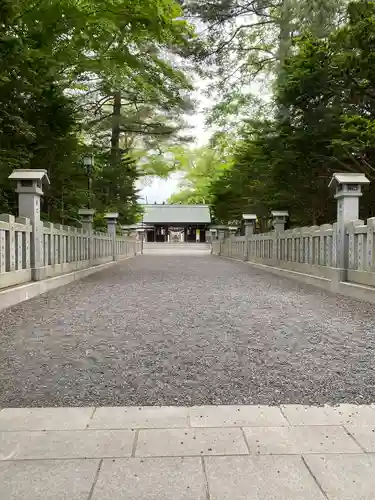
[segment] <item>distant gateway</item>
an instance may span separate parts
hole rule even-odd
[[[208,239],[209,227],[211,223],[211,215],[208,205],[151,204],[143,205],[144,213],[142,220],[146,235],[145,238],[147,242],[166,242],[170,241],[183,242],[198,242],[205,243]]]

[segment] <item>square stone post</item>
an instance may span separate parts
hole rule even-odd
[[[210,234],[211,253],[212,255],[213,253],[213,247],[214,241],[218,240],[217,239],[217,229],[213,228],[210,228],[209,232]]]
[[[44,274],[43,270],[44,264],[44,256],[43,227],[41,221],[41,217],[40,199],[43,194],[43,182],[50,184],[46,170],[26,169],[18,169],[13,171],[9,178],[17,181],[18,207],[19,217],[24,217],[30,219],[32,227],[30,246],[30,253],[31,277],[33,281],[38,281],[44,278]]]
[[[349,263],[349,240],[346,229],[348,223],[359,219],[359,199],[362,195],[362,186],[368,184],[369,181],[364,174],[350,173],[334,173],[329,185],[331,187],[335,187],[336,191],[335,197],[337,200],[337,217],[336,232],[333,236],[336,240],[336,267],[338,272],[337,281],[343,281],[347,280],[347,274]]]
[[[249,241],[252,236],[253,236],[256,222],[257,218],[256,214],[244,214],[242,215],[245,225],[245,249],[243,258],[245,262],[249,260]]]
[[[273,218],[273,224],[274,228],[277,233],[282,232],[286,229],[285,228],[286,221],[289,215],[288,211],[271,211],[271,214]]]
[[[287,218],[289,215],[288,211],[270,211],[273,218],[273,224],[275,232],[275,236],[273,244],[273,260],[276,261],[280,260],[281,256],[281,243],[280,239],[278,235],[285,230],[285,226]]]
[[[104,217],[107,221],[107,227],[108,233],[111,237],[112,243],[112,249],[113,261],[117,260],[116,241],[116,230],[117,220],[120,214],[116,213],[108,213],[104,215]]]
[[[87,249],[88,247],[88,261],[94,259],[93,230],[93,223],[94,219],[95,211],[94,209],[80,209],[78,213],[81,222],[83,231],[87,234],[88,244]]]

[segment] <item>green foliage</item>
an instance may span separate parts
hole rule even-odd
[[[233,152],[233,161],[231,166],[209,184],[209,197],[217,221],[233,223],[240,222],[244,212],[256,212],[266,226],[270,209],[288,209],[291,215],[291,223],[297,225],[321,224],[335,220],[335,201],[327,186],[334,171],[364,172],[372,181],[375,177],[375,2],[356,2],[348,6],[347,24],[342,24],[327,37],[320,37],[313,33],[306,32],[294,40],[292,49],[280,68],[282,75],[274,89],[274,101],[279,112],[267,119],[262,117],[246,121],[242,128],[241,139],[237,140]],[[375,214],[374,189],[372,185],[362,199],[362,216],[367,217]]]
[[[227,144],[218,138],[217,139],[215,149],[211,147],[203,147],[191,150],[187,149],[181,149],[174,152],[174,163],[177,169],[185,173],[180,184],[179,192],[170,196],[169,203],[196,204],[210,204],[212,201],[211,184],[217,180],[232,164],[232,157]]]
[[[318,38],[324,38],[343,22],[347,0],[224,0],[218,1],[196,0],[185,0],[183,3],[186,11],[202,20],[207,28],[200,34],[205,43],[204,48],[199,55],[199,61],[203,61],[212,84],[209,89],[215,96],[215,102],[209,121],[214,123],[223,130],[228,130],[228,121],[232,126],[241,126],[243,119],[270,116],[268,102],[273,89],[274,82],[282,79],[284,62],[292,50],[293,40],[307,30]]]
[[[142,173],[143,162],[136,163],[137,157],[153,154],[157,138],[167,141],[181,129],[179,114],[190,106],[186,96],[191,87],[182,59],[194,37],[193,29],[182,19],[179,4],[172,0],[0,0],[0,211],[14,211],[15,203],[13,188],[6,179],[14,167],[43,168],[48,171],[52,184],[44,199],[43,208],[45,217],[64,222],[74,221],[78,208],[87,204],[87,181],[82,168],[82,155],[88,148],[95,151],[97,159],[92,182],[92,206],[101,211],[117,208],[125,222],[133,221],[137,211],[135,181]]]

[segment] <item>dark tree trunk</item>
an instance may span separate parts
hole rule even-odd
[[[121,155],[120,148],[121,119],[121,92],[115,92],[114,97],[113,107],[112,122],[111,145],[111,164],[113,168],[120,160]]]

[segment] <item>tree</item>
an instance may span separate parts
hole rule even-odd
[[[198,204],[210,204],[212,200],[211,183],[217,179],[231,166],[232,160],[230,149],[227,142],[221,137],[216,137],[213,142],[211,147],[204,147],[193,149],[182,149],[175,151],[173,160],[176,166],[184,175],[180,184],[179,192],[170,196],[169,203]]]
[[[109,141],[103,134],[100,144],[95,145],[97,156],[93,186],[99,194],[94,193],[93,204],[104,210],[114,203],[120,212],[131,214],[134,210],[126,210],[123,205],[128,202],[133,205],[135,194],[134,183],[140,172],[130,144],[146,136],[154,137],[162,128],[165,135],[176,131],[168,123],[168,115],[184,105],[190,86],[184,68],[178,68],[177,58],[183,56],[193,36],[193,31],[181,17],[181,9],[174,0],[94,0],[83,2],[79,0],[1,0],[0,48],[0,159],[2,166],[3,187],[0,194],[1,210],[10,210],[14,201],[13,194],[6,179],[12,169],[23,165],[47,169],[53,186],[45,198],[44,211],[53,220],[65,220],[87,201],[86,182],[82,170],[80,157],[85,150],[85,143],[96,142],[99,123],[105,123],[110,131]],[[122,117],[122,111],[125,102],[131,106],[132,123]],[[109,103],[112,108],[107,118],[100,114]]]
[[[225,129],[228,120],[241,126],[243,120],[261,114],[269,117],[270,111],[268,103],[271,97],[273,81],[283,78],[283,65],[290,52],[294,38],[308,29],[317,38],[324,38],[343,22],[347,0],[251,0],[221,0],[217,1],[195,0],[185,0],[184,5],[187,13],[200,20],[208,27],[202,31],[201,36],[206,41],[206,49],[199,54],[199,59],[210,63],[210,77],[213,82],[212,91],[220,97],[212,112],[211,121]]]
[[[296,40],[292,51],[285,61],[283,78],[279,81],[275,96],[276,102],[286,110],[285,114],[277,115],[271,122],[253,121],[245,131],[243,139],[236,152],[232,169],[214,184],[214,211],[221,220],[238,220],[244,210],[258,206],[254,211],[262,214],[262,209],[279,208],[289,209],[294,225],[330,223],[335,219],[334,199],[328,189],[328,183],[333,171],[351,171],[362,172],[374,179],[375,167],[374,133],[375,101],[373,62],[375,31],[375,4],[371,2],[350,4],[348,11],[349,22],[334,32],[325,41],[310,35],[305,35]],[[374,214],[373,187],[363,198],[367,216]]]

